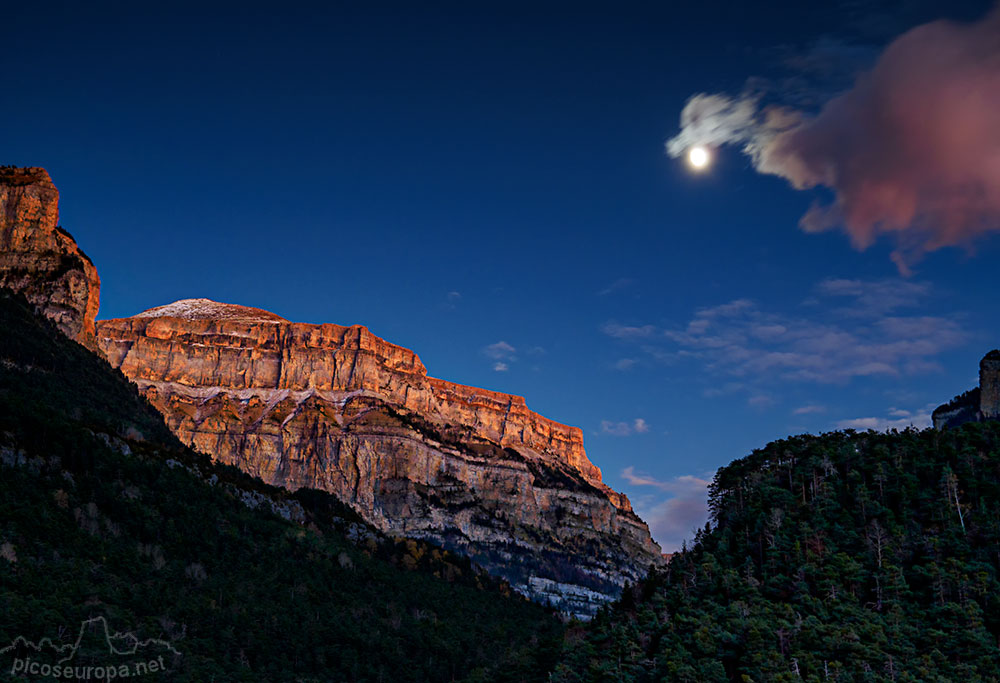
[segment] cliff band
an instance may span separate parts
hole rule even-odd
[[[110,362],[136,383],[183,441],[221,461],[237,466],[267,482],[293,489],[311,487],[333,492],[386,532],[431,539],[469,555],[526,594],[562,604],[567,610],[585,617],[662,558],[645,525],[632,511],[627,498],[603,484],[600,471],[585,455],[581,430],[546,419],[528,409],[523,398],[431,378],[415,353],[377,337],[364,327],[294,323],[261,310],[199,299],[180,301],[127,318],[97,322],[98,345]]]
[[[431,378],[415,353],[382,340],[361,326],[295,324],[268,311],[198,299],[180,301],[127,318],[96,322],[100,284],[96,269],[69,234],[58,227],[58,192],[44,169],[0,167],[0,285],[20,292],[68,336],[100,352],[136,384],[179,438],[218,461],[236,466],[270,483],[292,489],[307,487],[331,491],[386,533],[428,539],[468,556],[533,599],[551,602],[567,613],[586,617],[663,559],[646,526],[631,509],[628,499],[607,487],[584,451],[581,431],[530,412],[523,398]]]

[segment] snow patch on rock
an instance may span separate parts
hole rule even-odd
[[[231,321],[267,322],[284,323],[290,322],[275,314],[262,309],[232,304],[223,303],[204,298],[178,300],[170,304],[149,309],[138,314],[134,318],[150,318],[169,317],[196,320],[209,319]]]

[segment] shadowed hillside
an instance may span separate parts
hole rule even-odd
[[[699,533],[690,548],[674,556],[668,568],[636,586],[585,630],[578,630],[556,678],[561,681],[1000,681],[1000,582],[1000,422],[967,424],[954,430],[892,433],[833,433],[780,440],[720,470],[711,489],[712,528]]]
[[[20,636],[30,641],[72,639],[86,620],[104,616],[111,628],[170,642],[180,655],[167,654],[171,680],[354,680],[358,681],[545,680],[563,627],[545,608],[526,601],[464,560],[423,542],[388,539],[364,523],[331,495],[306,489],[293,494],[269,486],[181,446],[133,386],[103,360],[60,334],[51,323],[33,315],[25,300],[0,289],[0,573],[0,648]]]

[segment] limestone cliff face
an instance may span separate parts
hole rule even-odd
[[[108,360],[136,382],[182,440],[220,461],[238,466],[270,483],[292,488],[313,487],[333,492],[386,532],[432,539],[467,554],[530,595],[551,597],[553,590],[562,589],[568,611],[584,615],[663,559],[645,524],[632,511],[627,498],[602,484],[600,471],[586,458],[581,430],[553,422],[527,409],[524,398],[432,379],[415,353],[380,339],[363,327],[292,323],[265,311],[201,300],[186,300],[127,318],[97,322],[98,343]]]
[[[965,423],[1000,419],[1000,350],[994,349],[986,354],[980,361],[979,372],[979,386],[956,397],[949,402],[937,407],[932,414],[933,426],[939,430],[958,426]]]
[[[58,192],[46,171],[39,168],[20,168],[2,167],[0,171],[0,285],[22,293],[40,312],[50,319],[68,336],[88,346],[94,347],[95,318],[98,311],[100,282],[95,267],[69,234],[58,227]]]

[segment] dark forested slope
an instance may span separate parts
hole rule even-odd
[[[556,679],[563,681],[1000,681],[1000,582],[1000,422],[983,422],[952,430],[893,433],[833,433],[780,440],[720,470],[711,489],[712,526],[698,534],[691,547],[675,556],[667,569],[626,592],[622,599],[588,626],[575,631]]]
[[[34,643],[46,637],[72,643],[83,621],[102,616],[111,629],[170,642],[180,655],[165,650],[170,680],[363,680],[367,681],[544,680],[556,653],[563,626],[546,609],[527,602],[460,559],[425,543],[384,538],[329,495],[309,490],[292,494],[264,485],[234,469],[216,465],[179,444],[131,384],[99,357],[59,334],[49,322],[35,317],[22,298],[0,290],[0,651],[19,636]],[[11,657],[44,657],[21,642],[15,650],[0,652],[3,677],[12,670]],[[95,648],[91,662],[106,666],[107,649]]]

